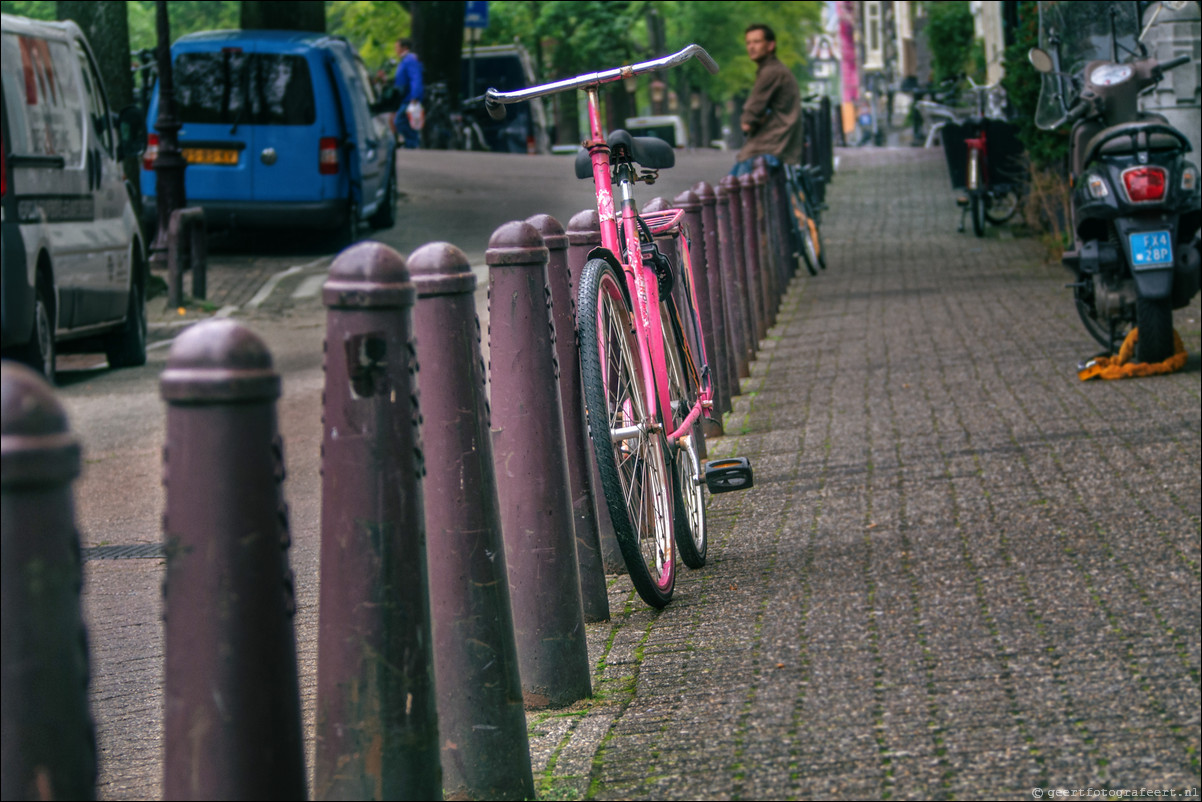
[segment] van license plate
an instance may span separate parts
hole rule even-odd
[[[1133,269],[1138,269],[1169,265],[1173,263],[1172,243],[1170,237],[1170,232],[1162,230],[1129,234],[1130,249]]]
[[[205,164],[236,165],[238,161],[238,150],[214,148],[183,148],[182,152],[185,159],[189,164]]]

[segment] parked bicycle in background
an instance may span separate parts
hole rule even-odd
[[[1025,175],[1024,150],[1016,126],[1007,120],[1008,106],[1004,89],[998,84],[978,85],[969,76],[968,81],[975,98],[975,114],[960,122],[948,122],[943,125],[941,135],[950,178],[961,209],[959,232],[965,231],[965,216],[971,218],[974,233],[979,237],[984,236],[986,222],[999,226],[1010,220],[1018,210]]]
[[[707,461],[702,417],[712,408],[713,388],[694,291],[692,268],[682,209],[640,214],[633,197],[636,182],[653,183],[659,171],[675,165],[675,150],[661,138],[633,136],[621,128],[604,134],[598,93],[603,84],[681,65],[695,57],[713,74],[718,66],[699,45],[691,45],[671,56],[509,92],[488,89],[485,105],[494,118],[504,117],[503,105],[577,89],[586,91],[589,138],[574,160],[577,179],[593,178],[602,245],[591,252],[580,278],[577,301],[577,329],[588,426],[603,491],[618,543],[632,582],[642,599],[651,606],[663,607],[673,598],[677,547],[685,564],[693,569],[705,565],[708,540],[704,494],[743,489],[752,486],[752,469],[746,459]],[[671,238],[678,260],[674,265],[656,242]]]
[[[482,128],[477,120],[477,116],[483,113],[483,97],[464,100],[457,109],[453,107],[446,82],[436,82],[426,87],[425,110],[425,124],[422,131],[422,146],[427,149],[483,151],[489,150]]]

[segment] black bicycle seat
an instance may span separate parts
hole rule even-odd
[[[673,167],[675,163],[675,151],[667,142],[657,137],[632,136],[627,130],[617,129],[608,134],[607,143],[611,151],[611,162],[621,159],[627,159],[642,167],[659,170]],[[576,176],[581,179],[593,178],[592,165],[587,148],[582,148],[578,151],[575,161]]]

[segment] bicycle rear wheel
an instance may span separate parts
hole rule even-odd
[[[588,426],[603,491],[621,553],[639,597],[653,607],[662,608],[671,600],[675,579],[675,551],[672,528],[672,480],[667,467],[665,433],[656,418],[654,399],[647,397],[634,325],[621,282],[612,267],[602,259],[589,260],[582,272],[577,302],[577,312],[582,378]]]
[[[704,453],[704,435],[701,420],[699,416],[686,435],[681,437],[678,446],[671,448],[673,467],[674,533],[682,561],[690,568],[697,569],[705,566],[708,543],[704,483],[701,473],[701,460]],[[684,358],[677,340],[677,328],[665,303],[661,316],[668,383],[674,420],[665,426],[671,430],[689,414],[699,395],[695,384],[684,366]]]

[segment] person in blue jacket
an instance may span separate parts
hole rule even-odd
[[[407,114],[407,108],[411,101],[424,101],[424,86],[421,63],[412,51],[412,40],[408,37],[399,39],[396,45],[396,52],[399,61],[394,82],[400,94],[401,102],[394,119],[396,131],[403,141],[404,148],[420,148],[420,134],[410,123]]]

